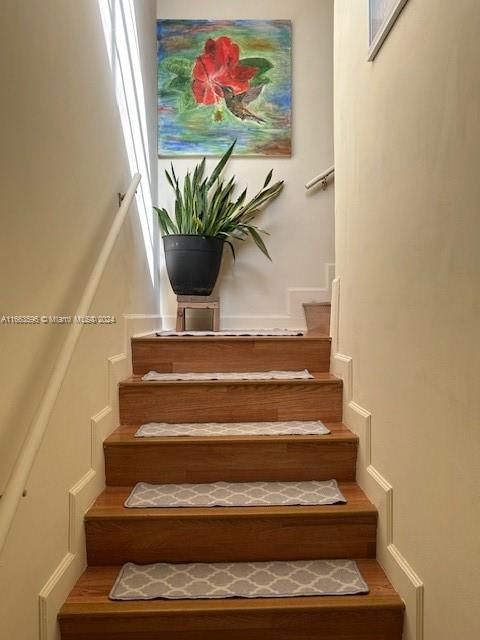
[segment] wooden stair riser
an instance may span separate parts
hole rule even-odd
[[[320,419],[327,422],[340,422],[342,415],[342,384],[340,380],[318,382],[309,380],[286,382],[264,381],[257,383],[232,383],[228,382],[202,383],[121,383],[119,390],[120,419],[123,424],[140,424],[153,421],[176,422],[232,422],[253,421],[310,420]]]
[[[326,480],[334,478],[340,481],[350,481],[355,479],[357,441],[322,442],[320,436],[315,443],[248,441],[238,442],[187,443],[189,442],[160,444],[153,441],[131,444],[105,445],[105,464],[107,484],[111,486],[133,485],[138,482],[161,483],[195,483],[218,482]]]
[[[263,640],[402,640],[403,610],[400,606],[385,606],[381,608],[357,607],[352,605],[333,610],[323,609],[318,611],[307,609],[286,608],[282,610],[243,612],[217,611],[206,614],[184,613],[156,616],[133,615],[87,616],[81,619],[62,617],[60,623],[62,640],[158,640],[164,638],[171,640]]]
[[[308,369],[313,372],[329,372],[331,342],[329,338],[306,338],[272,339],[251,337],[238,339],[214,338],[201,339],[197,338],[132,339],[133,374],[143,374],[151,370],[162,372],[202,372],[296,370]]]
[[[317,558],[374,558],[376,549],[376,512],[335,518],[331,517],[292,515],[270,517],[263,515],[255,517],[201,517],[197,518],[181,517],[102,519],[86,520],[87,553],[89,565],[120,564],[130,561],[140,564],[159,562],[183,563],[188,562],[221,562],[244,561],[293,560]]]
[[[79,580],[59,615],[62,640],[157,640],[162,637],[171,640],[222,640],[226,638],[238,640],[401,640],[404,606],[376,561],[368,559],[357,559],[358,568],[369,586],[369,593],[361,596],[316,597],[296,598],[203,600],[114,602],[109,600],[108,594],[118,574],[119,566],[103,567],[90,567]]]

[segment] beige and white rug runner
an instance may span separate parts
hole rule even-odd
[[[154,371],[150,371],[142,377],[143,381],[201,381],[218,380],[222,381],[249,380],[256,380],[260,381],[267,380],[275,380],[279,381],[286,380],[301,380],[314,379],[314,376],[307,370],[301,371],[277,371],[255,372],[208,372],[174,373],[161,373]]]
[[[141,425],[134,437],[146,437],[219,436],[271,436],[294,435],[327,435],[331,431],[320,421],[282,421],[278,422],[250,422],[228,423],[183,423],[177,424],[152,422]]]
[[[270,330],[229,330],[213,332],[214,331],[158,331],[155,336],[162,337],[244,337],[255,336],[276,337],[274,336],[283,337],[292,337],[303,336],[305,332],[301,330],[272,329]]]
[[[346,503],[346,499],[340,491],[336,479],[327,481],[267,482],[251,482],[239,483],[221,482],[198,484],[158,484],[138,483],[134,488],[125,502],[125,507],[132,508],[166,508],[189,507],[230,507],[300,505],[312,506]]]
[[[148,600],[160,598],[169,599],[214,599],[234,597],[249,598],[273,598],[303,596],[352,595],[368,593],[368,586],[361,575],[355,562],[351,560],[308,560],[306,561],[286,561],[231,563],[158,564],[138,565],[129,562],[123,566],[109,596],[112,600]]]

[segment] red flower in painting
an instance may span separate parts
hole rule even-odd
[[[215,39],[210,39],[206,41],[203,54],[197,57],[193,70],[193,78],[192,89],[197,103],[209,105],[217,103],[224,95],[223,87],[229,87],[235,95],[247,91],[249,87],[249,83],[258,70],[256,67],[243,65],[239,63],[240,50],[239,46],[225,35]]]

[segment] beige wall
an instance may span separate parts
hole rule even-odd
[[[393,542],[425,584],[425,640],[474,640],[480,636],[480,622],[477,614],[480,576],[478,545],[480,538],[480,399],[479,388],[480,252],[478,246],[480,234],[480,85],[478,80],[480,5],[476,0],[410,0],[373,64],[367,62],[367,1],[337,0],[335,4],[335,126],[337,274],[340,280],[338,351],[353,358],[353,400],[372,414],[371,461],[374,469],[393,485]],[[407,638],[420,638],[412,623],[415,612],[409,609]]]
[[[304,183],[331,165],[333,158],[332,68],[333,62],[333,0],[231,0],[224,2],[209,0],[200,3],[187,0],[158,0],[157,15],[162,18],[257,19],[291,19],[293,24],[293,154],[291,158],[235,158],[230,164],[230,172],[237,174],[239,186],[249,186],[252,194],[261,186],[268,171],[273,167],[277,178],[286,180],[285,190],[279,199],[267,208],[259,223],[272,234],[267,239],[273,262],[269,262],[252,243],[239,244],[235,266],[226,250],[219,289],[222,300],[222,326],[227,328],[287,326],[298,327],[304,322],[301,302],[328,298],[328,265],[334,263],[333,214],[333,189],[306,194]],[[171,159],[159,159],[159,198],[162,205],[172,206],[172,196],[162,171]],[[174,322],[175,311],[173,295],[166,276],[162,279],[164,304],[167,325]],[[184,174],[197,160],[174,159],[174,163],[180,175]]]
[[[117,208],[117,192],[125,192],[131,178],[97,1],[57,0],[3,0],[0,4],[0,65],[2,81],[0,108],[0,216],[0,315],[72,315]],[[0,613],[2,637],[21,640],[38,638],[38,594],[59,564],[64,561],[63,569],[48,589],[56,596],[68,589],[83,564],[81,530],[74,531],[71,525],[81,521],[82,513],[72,514],[72,507],[83,509],[102,487],[101,456],[91,450],[93,441],[116,425],[114,397],[109,398],[107,358],[125,352],[123,314],[158,314],[158,274],[152,284],[147,266],[145,246],[135,205],[122,231],[101,282],[91,313],[115,315],[118,323],[110,327],[85,327],[28,484],[28,496],[23,499],[0,561]],[[39,400],[66,331],[60,326],[13,326],[0,324],[0,486],[2,490]],[[138,26],[142,34],[141,52],[148,114],[153,191],[156,185],[155,128],[155,2],[145,0],[136,4]],[[53,637],[55,613],[43,599],[42,638]],[[99,426],[92,441],[90,417],[102,410]],[[68,491],[83,477],[69,505]],[[127,361],[119,359],[120,368],[124,374]]]

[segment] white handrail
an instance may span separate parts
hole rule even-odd
[[[311,180],[305,184],[305,188],[308,190],[316,185],[321,182],[324,189],[326,188],[328,179],[330,176],[334,176],[335,171],[335,167],[331,165],[331,167]]]
[[[20,500],[25,493],[25,489],[32,466],[38,452],[64,378],[82,329],[83,323],[73,322],[70,326],[41,402],[30,428],[20,453],[16,461],[0,501],[0,553],[3,548]],[[124,197],[89,278],[76,312],[76,316],[83,316],[87,315],[103,273],[141,178],[140,174],[136,173],[133,177],[129,187]]]

